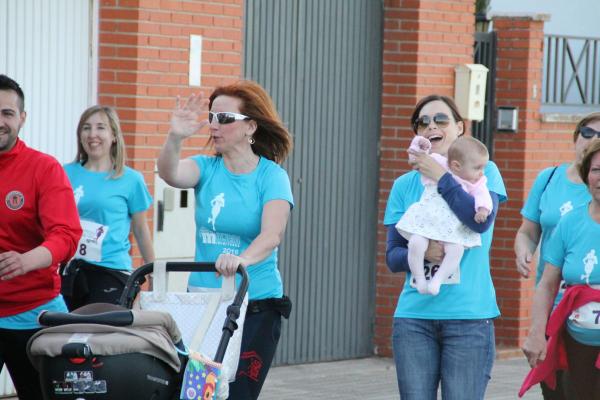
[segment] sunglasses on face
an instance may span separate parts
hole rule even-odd
[[[428,128],[432,120],[437,126],[437,127],[442,129],[447,127],[450,123],[450,118],[447,114],[441,113],[437,113],[432,117],[428,115],[424,115],[418,118],[414,123],[414,127],[415,131],[422,131]]]
[[[589,127],[585,126],[582,126],[579,131],[582,137],[586,138],[587,139],[593,138],[595,136],[599,138],[600,138],[600,131],[597,131]]]
[[[208,119],[211,124],[216,116],[216,118],[218,123],[222,125],[225,124],[229,124],[234,122],[237,120],[249,120],[250,118],[244,115],[238,113],[228,112],[209,112]]]

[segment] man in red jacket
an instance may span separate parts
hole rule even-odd
[[[60,291],[59,264],[70,259],[74,253],[82,232],[71,186],[60,164],[50,156],[28,147],[17,137],[26,119],[23,91],[15,81],[5,75],[0,75],[0,358],[6,365],[17,390],[20,399],[42,399],[38,374],[29,361],[26,352],[27,341],[40,327],[37,321],[37,314],[42,310],[67,312]]]

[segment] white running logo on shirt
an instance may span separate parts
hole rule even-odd
[[[74,190],[74,194],[76,205],[78,205],[79,201],[84,195],[84,190],[82,185],[80,185]]]
[[[225,205],[225,198],[224,193],[220,193],[212,199],[210,203],[212,207],[211,212],[211,217],[209,217],[207,222],[212,224],[212,227],[213,231],[216,231],[215,227],[215,223],[218,216],[221,210]]]
[[[566,202],[559,208],[559,210],[562,218],[566,213],[570,212],[573,208],[572,202],[570,200]]]
[[[581,279],[584,279],[589,286],[589,279],[591,274],[594,269],[595,265],[599,264],[598,263],[598,259],[595,253],[595,252],[594,248],[583,258],[584,268],[585,274],[581,274]]]

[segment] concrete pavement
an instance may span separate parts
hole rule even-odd
[[[386,358],[370,357],[370,358],[276,367],[270,370],[259,400],[306,400],[315,398],[333,400],[365,399],[372,400],[382,400],[399,399],[393,360]],[[496,360],[492,373],[492,377],[487,389],[485,400],[502,400],[517,399],[517,392],[529,368],[524,358],[520,357]],[[537,385],[524,396],[523,400],[541,399],[541,391]],[[18,400],[15,396],[5,400]]]
[[[260,397],[261,400],[299,400],[315,398],[333,400],[363,399],[380,400],[399,399],[393,359],[373,357],[369,358],[322,363],[274,367],[269,373]],[[496,360],[492,373],[492,377],[487,389],[485,400],[499,400],[518,399],[517,393],[523,380],[530,368],[523,357]],[[522,399],[526,400],[542,399],[541,392],[538,385],[529,391]]]

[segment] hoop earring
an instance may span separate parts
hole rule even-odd
[[[255,142],[255,139],[251,136],[248,137],[248,141],[252,146]]]

